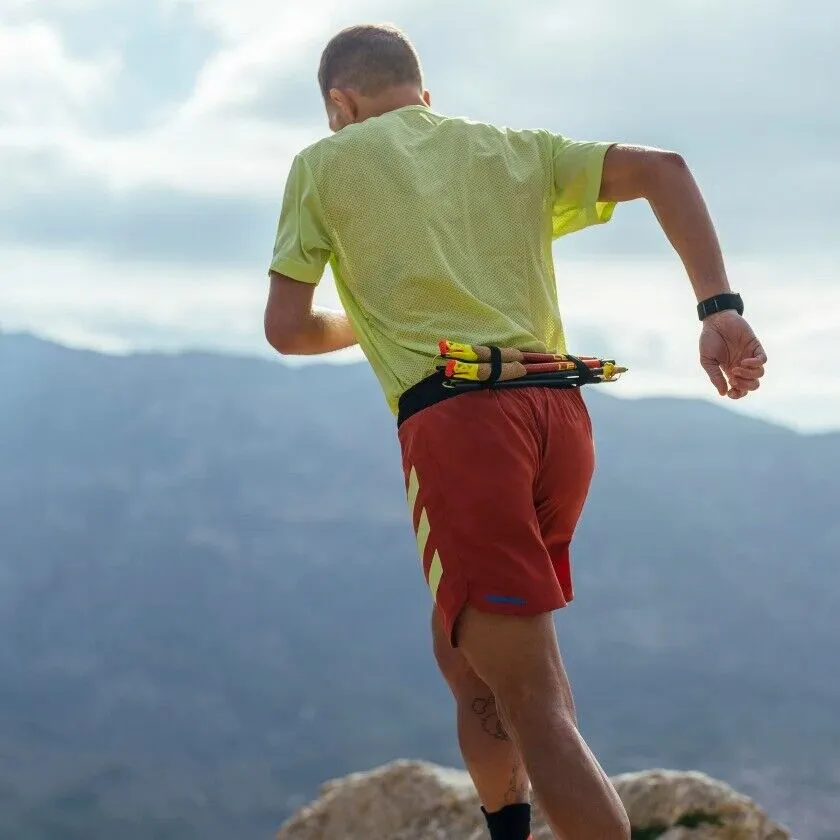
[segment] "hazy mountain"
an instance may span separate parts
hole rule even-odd
[[[450,700],[433,668],[427,637],[429,606],[408,521],[393,422],[366,366],[290,368],[269,362],[204,355],[111,357],[66,349],[28,336],[0,335],[0,836],[44,840],[160,838],[178,840],[269,837],[283,816],[326,778],[404,755],[457,764]],[[695,401],[617,399],[594,389],[587,393],[597,432],[599,468],[575,550],[577,601],[557,619],[585,730],[610,772],[661,765],[704,769],[755,795],[802,840],[840,839],[840,624],[840,521],[840,434],[804,436]]]

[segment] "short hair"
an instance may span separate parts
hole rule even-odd
[[[419,58],[415,49],[404,33],[391,24],[364,24],[349,27],[341,31],[330,40],[322,53],[318,75],[319,85],[324,99],[328,98],[330,89],[342,87],[352,89],[363,95],[374,96],[391,87],[412,84],[422,88],[422,73]]]

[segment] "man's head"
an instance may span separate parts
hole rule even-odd
[[[416,51],[406,36],[392,25],[356,25],[343,30],[333,37],[323,51],[318,74],[319,83],[326,106],[330,127],[333,131],[404,106],[414,104],[430,104],[429,93],[424,90],[420,64]]]

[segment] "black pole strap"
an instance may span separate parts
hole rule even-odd
[[[487,380],[485,380],[486,384],[491,385],[499,380],[502,372],[502,354],[500,348],[495,346],[489,346],[490,356],[490,363],[491,369],[490,374]]]

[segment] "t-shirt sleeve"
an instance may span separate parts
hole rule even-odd
[[[295,280],[318,285],[332,254],[331,245],[317,189],[311,169],[303,158],[297,155],[293,163],[286,183],[270,269]]]
[[[554,193],[553,197],[552,218],[553,238],[557,238],[593,225],[606,223],[611,219],[615,206],[615,202],[602,202],[598,200],[601,186],[604,158],[607,151],[613,144],[607,142],[574,140],[560,135],[551,134],[551,156]]]

